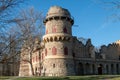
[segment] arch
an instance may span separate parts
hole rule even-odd
[[[85,70],[87,71],[85,71],[88,76],[90,73],[91,67],[90,69],[90,64],[88,63],[85,64]]]
[[[67,40],[65,39],[67,38],[63,37],[63,41]]]
[[[55,41],[57,41],[57,37],[55,35],[54,40]]]
[[[61,16],[61,20],[65,20],[67,18],[65,16]]]
[[[66,46],[64,49],[64,55],[68,55],[68,48]]]
[[[114,66],[115,65],[111,64],[111,74],[113,74],[114,70],[113,71]]]
[[[102,72],[103,66],[104,65],[100,64],[98,66],[98,74],[100,74],[101,76]]]
[[[50,41],[53,41],[53,37],[50,37]]]
[[[63,41],[65,38],[64,36],[61,37]]]
[[[65,38],[68,42],[69,37],[66,36]]]
[[[62,39],[61,35],[60,37],[59,35],[59,41],[63,40]]]
[[[57,54],[57,50],[54,46],[52,49],[52,54],[55,55]]]
[[[70,37],[69,36],[68,41],[70,41]]]
[[[78,63],[78,70],[77,68],[78,75],[83,75],[84,74],[84,70],[83,65],[82,63]]]
[[[95,74],[95,64],[92,64],[92,74]]]
[[[119,64],[116,64],[116,73],[119,74]]]
[[[46,38],[47,42],[49,42],[49,38]]]
[[[109,67],[110,66],[106,65],[106,72],[108,75],[109,71]]]
[[[54,18],[55,20],[59,20],[59,16],[55,16]]]
[[[66,27],[63,29],[64,33],[67,33],[67,31]]]

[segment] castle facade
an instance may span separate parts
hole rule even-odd
[[[49,10],[44,21],[45,29],[46,27],[45,35],[43,36],[43,40],[42,44],[44,47],[42,51],[40,51],[38,46],[40,46],[39,41],[36,42],[37,46],[32,54],[32,58],[31,59],[29,54],[25,55],[29,50],[22,49],[21,52],[21,58],[20,62],[19,73],[18,71],[19,76],[32,76],[33,74],[32,74],[34,71],[34,76],[35,75],[40,76],[67,76],[84,75],[88,75],[107,74],[120,74],[120,41],[107,45],[109,46],[102,45],[99,52],[96,52],[94,47],[91,42],[91,39],[88,39],[85,44],[74,36],[72,36],[72,25],[74,24],[74,20],[71,16],[70,12],[66,9],[56,6],[54,6],[49,9]],[[33,61],[29,63],[25,61],[27,60],[26,59]],[[2,69],[2,68],[0,69],[1,71]],[[31,66],[32,64],[32,68]]]

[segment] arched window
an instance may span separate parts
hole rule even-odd
[[[63,29],[64,33],[67,33],[67,31],[66,27]]]
[[[45,56],[47,56],[47,47],[45,50]]]
[[[56,55],[57,51],[57,50],[54,46],[52,49],[52,54],[55,55]]]
[[[64,49],[64,54],[67,55],[68,55],[68,48],[66,46]]]
[[[52,29],[52,33],[55,33],[56,32],[56,28],[54,26]]]

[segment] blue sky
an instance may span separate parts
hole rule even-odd
[[[112,21],[114,20],[113,17],[111,17],[113,14],[118,12],[118,11],[107,8],[104,4],[100,2],[102,0],[32,0],[29,2],[29,6],[33,6],[36,10],[42,11],[44,16],[45,16],[47,12],[50,7],[56,5],[60,6],[69,10],[71,14],[74,18],[75,23],[74,24],[73,29],[72,27],[73,36],[88,38],[91,38],[93,45],[98,46],[105,44],[106,45],[120,39],[120,21]],[[109,7],[111,7],[110,5]]]

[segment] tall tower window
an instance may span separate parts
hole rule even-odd
[[[66,27],[63,29],[64,33],[67,33],[67,31]]]
[[[47,47],[45,50],[45,56],[47,56]]]
[[[54,26],[52,29],[53,34],[54,33],[56,32],[56,28]]]
[[[66,46],[64,49],[64,54],[67,55],[68,55],[68,48]]]
[[[55,55],[56,55],[57,51],[57,50],[54,46],[52,49],[52,54]]]

